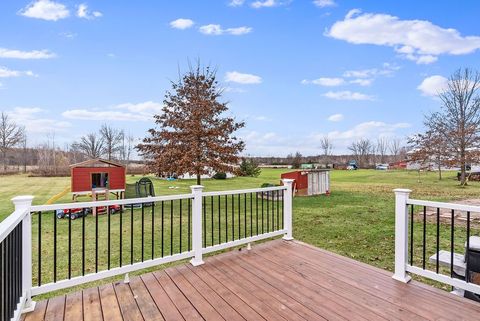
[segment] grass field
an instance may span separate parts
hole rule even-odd
[[[403,171],[387,171],[360,170],[356,171],[332,171],[331,176],[331,196],[299,197],[294,198],[294,237],[308,243],[367,263],[388,270],[392,270],[394,261],[394,197],[392,189],[400,187],[413,189],[412,197],[417,198],[443,201],[478,197],[480,190],[480,183],[474,183],[464,188],[458,186],[458,182],[454,180],[456,173],[446,173],[443,180],[439,181],[436,173],[422,173]],[[70,178],[34,178],[19,175],[15,176],[1,176],[0,195],[0,221],[14,210],[9,200],[12,196],[30,194],[35,196],[34,204],[43,204],[51,197],[69,186]],[[224,180],[203,180],[206,191],[252,188],[260,187],[261,183],[278,183],[280,175],[285,170],[264,169],[258,178],[236,178]],[[153,179],[157,195],[189,193],[189,186],[196,183],[192,180],[169,182],[163,180]],[[421,251],[419,242],[422,234],[421,224],[416,224],[415,233],[416,247],[414,252],[417,260]],[[53,217],[45,216],[43,224],[47,240],[52,235]],[[458,252],[462,252],[464,237],[463,228],[458,226],[455,237]],[[427,242],[434,245],[435,235],[435,226],[427,223]],[[65,235],[67,224],[65,220],[58,224],[59,233]],[[111,221],[112,229],[116,230],[119,223],[117,216]],[[448,248],[449,238],[442,238],[442,248]],[[70,195],[68,194],[56,202],[70,202]],[[99,220],[99,225],[104,227],[107,223],[104,215]],[[441,228],[441,235],[448,235],[448,225]],[[134,182],[141,177],[128,176],[128,182]],[[94,221],[90,216],[86,223],[91,227]],[[65,250],[65,242],[59,242],[59,249]],[[140,230],[139,222],[134,220],[135,230]],[[47,265],[42,268],[49,273],[52,267]],[[135,240],[135,247],[138,254],[139,240]],[[428,248],[427,255],[433,254],[434,248]],[[79,254],[75,252],[73,260],[77,260]],[[64,268],[58,273],[65,274]],[[147,234],[145,242],[150,242]],[[126,253],[125,261],[130,260]],[[47,257],[52,252],[43,254]],[[35,227],[38,222],[33,219]],[[475,229],[472,234],[479,233]],[[176,223],[180,219],[175,217]]]

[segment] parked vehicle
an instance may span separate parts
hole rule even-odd
[[[350,160],[347,164],[347,170],[356,170],[358,169],[358,165],[356,160]]]
[[[375,168],[377,170],[387,170],[389,169],[389,165],[387,164],[377,164]]]

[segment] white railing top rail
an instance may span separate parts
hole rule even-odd
[[[23,210],[17,210],[15,211],[4,220],[0,223],[0,242],[2,242],[10,233],[25,217],[25,216],[29,214],[28,210],[21,209]]]
[[[407,202],[408,205],[414,205],[430,207],[437,208],[441,208],[461,211],[470,212],[476,212],[480,213],[480,206],[452,203],[447,203],[434,201],[430,201],[414,199],[408,199]]]
[[[157,196],[153,197],[133,198],[129,199],[109,200],[82,202],[65,203],[61,204],[39,205],[31,206],[31,212],[36,212],[49,211],[61,209],[71,209],[82,208],[97,207],[117,205],[125,205],[146,203],[166,201],[174,200],[187,199],[192,199],[194,194],[176,194],[178,195]]]
[[[175,200],[186,199],[193,199],[195,195],[191,193],[189,194],[182,194],[161,196],[137,198],[114,200],[105,200],[97,201],[79,202],[55,204],[31,206],[30,211],[35,212],[51,211],[63,209],[71,209],[82,208],[99,207],[117,205],[125,205],[147,203]],[[276,187],[259,188],[251,189],[233,190],[221,191],[203,192],[201,196],[215,196],[232,195],[249,193],[266,192],[282,190],[286,190],[286,186],[274,186]]]
[[[288,189],[284,186],[275,186],[273,187],[259,188],[249,189],[233,190],[221,191],[203,192],[202,195],[205,196],[220,196],[227,195],[244,194],[249,193],[266,192],[282,190]]]

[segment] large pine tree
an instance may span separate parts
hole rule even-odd
[[[172,90],[166,92],[162,114],[154,115],[156,127],[149,130],[149,134],[137,148],[146,159],[149,168],[157,173],[168,173],[197,175],[197,184],[201,184],[201,174],[209,174],[213,171],[224,172],[234,172],[238,159],[238,155],[244,148],[244,142],[234,136],[235,132],[244,126],[244,122],[236,122],[234,118],[226,116],[225,113],[228,109],[227,102],[220,102],[222,91],[216,79],[216,71],[208,67],[202,68],[199,64],[183,75],[178,82],[171,82]]]

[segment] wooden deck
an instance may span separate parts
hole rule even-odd
[[[391,273],[296,241],[289,242],[278,240],[255,246],[251,251],[234,251],[207,258],[205,265],[194,267],[188,264],[132,278],[129,284],[117,283],[101,286],[39,302],[34,312],[24,316],[24,320],[64,320],[68,321],[85,320],[257,320],[465,320],[480,320],[480,304],[457,297],[448,293],[417,282],[405,284],[391,279]]]

